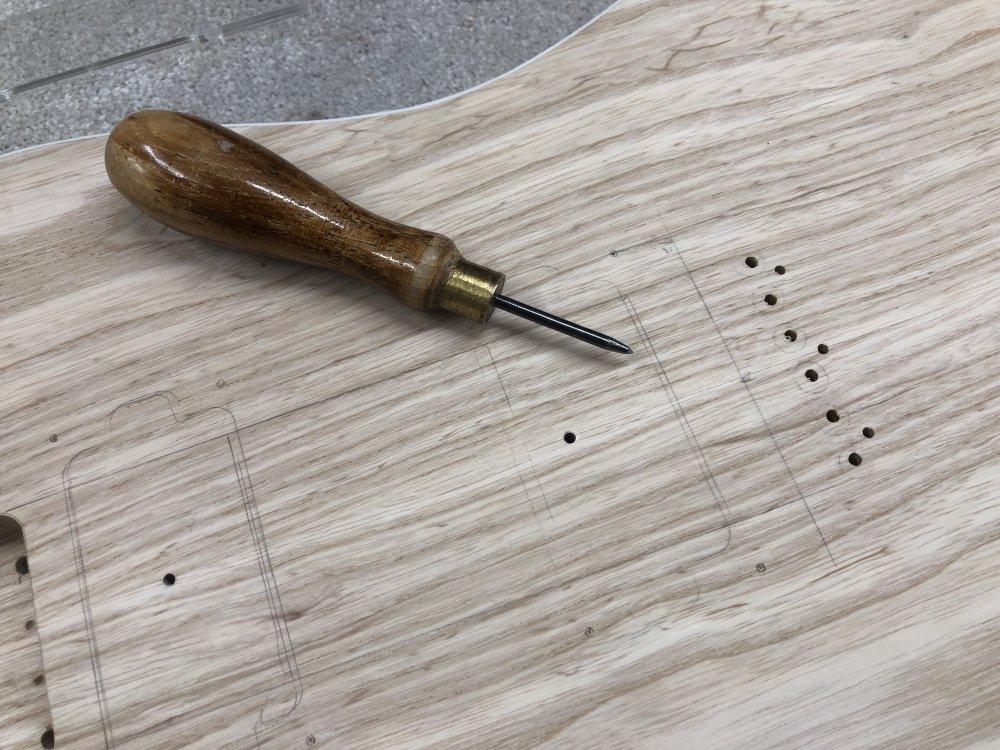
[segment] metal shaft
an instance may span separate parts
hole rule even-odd
[[[493,299],[494,306],[523,318],[560,332],[603,349],[624,354],[633,354],[631,348],[625,344],[609,336],[577,324],[500,294],[496,294]]]

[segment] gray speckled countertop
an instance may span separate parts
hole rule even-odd
[[[305,120],[369,113],[421,103],[467,89],[517,66],[578,29],[611,4],[611,0],[308,0],[298,14],[240,34],[221,43],[193,44],[51,84],[0,103],[0,152],[82,135],[106,132],[129,111],[145,107],[162,107],[192,112],[225,123]],[[142,0],[69,0],[54,4],[44,0],[7,0],[0,11],[0,47],[12,51],[0,58],[0,90],[132,47],[184,35],[293,4],[295,0],[225,0],[206,10],[202,1],[175,0],[154,11]]]

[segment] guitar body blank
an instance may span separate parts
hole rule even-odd
[[[1000,739],[997,567],[1000,271],[993,195],[999,182],[1000,7],[986,0],[826,4],[626,0],[538,60],[481,88],[430,107],[345,121],[240,128],[354,204],[452,239],[467,259],[507,272],[511,292],[629,341],[636,355],[615,358],[515,319],[490,324],[410,309],[338,273],[223,249],[163,227],[124,201],[105,175],[103,137],[52,145],[0,158],[0,722],[0,747],[172,748],[417,747],[959,747]]]

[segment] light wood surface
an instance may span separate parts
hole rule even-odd
[[[0,512],[22,524],[37,636],[0,635],[4,670],[17,649],[40,649],[45,698],[2,699],[5,748],[39,736],[50,716],[58,748],[652,747],[988,747],[1000,743],[1000,553],[997,200],[1000,183],[1000,6],[988,0],[676,2],[625,0],[559,48],[489,86],[423,109],[340,122],[245,128],[245,132],[370,211],[450,236],[469,260],[507,272],[509,293],[624,339],[637,355],[620,357],[498,315],[490,326],[410,310],[361,284],[320,271],[218,249],[161,227],[122,200],[103,174],[103,138],[38,148],[0,159]],[[19,578],[4,568],[0,583],[6,616]]]

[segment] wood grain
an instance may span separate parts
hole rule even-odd
[[[33,604],[30,567],[27,561],[25,542],[20,526],[10,516],[0,516],[0,652],[3,656],[3,670],[0,674],[0,714],[4,719],[3,742],[10,747],[38,747],[44,745],[43,736],[53,728],[46,692],[44,672]]]
[[[712,2],[625,0],[560,47],[491,85],[427,108],[352,120],[243,130],[360,206],[451,237],[469,260],[508,271],[509,292],[627,339],[637,356],[620,358],[512,320],[490,326],[409,311],[365,286],[315,270],[220,250],[163,228],[122,201],[103,174],[103,138],[27,150],[0,160],[0,511],[23,524],[50,711],[59,747],[986,747],[1000,743],[1000,499],[996,193],[1000,187],[1000,7],[985,0]]]

